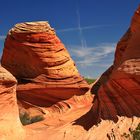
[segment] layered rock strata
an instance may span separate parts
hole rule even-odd
[[[39,109],[44,113],[44,120],[40,122],[25,126],[26,134],[25,140],[31,139],[36,140],[46,140],[46,138],[50,140],[58,139],[59,140],[95,140],[93,139],[102,140],[121,140],[134,139],[134,132],[136,128],[140,122],[140,46],[140,6],[135,13],[132,20],[130,27],[126,33],[119,42],[115,53],[115,57],[114,64],[105,72],[101,76],[92,86],[91,91],[92,95],[89,93],[79,96],[74,96],[67,100],[60,101],[48,108],[44,107],[39,107],[42,103],[38,106],[33,106]],[[17,128],[16,127],[17,123],[20,126],[19,120],[17,116],[17,109],[16,98],[17,97],[13,96],[14,102],[9,100],[13,94],[8,94],[7,89],[12,92],[9,88],[9,83],[8,86],[5,81],[2,86],[1,95],[5,95],[9,98],[4,101],[4,96],[2,97],[1,106],[1,111],[7,110],[2,107],[7,105],[8,109],[14,112],[12,109],[16,110],[15,116],[11,121],[13,128],[13,132],[16,132]],[[35,78],[31,76],[28,78],[23,76],[22,78],[16,76],[19,80],[19,85],[17,89],[18,91],[21,90],[25,91],[33,87],[37,87],[37,84],[43,85],[41,81],[44,81],[46,74],[42,75],[43,74],[36,75],[33,70],[33,75],[35,75]],[[4,62],[4,55],[9,55],[5,52],[9,50],[4,50],[3,58],[2,59],[3,65],[8,65],[8,69],[11,63]],[[1,123],[4,118],[9,118],[10,115],[3,112],[1,113],[6,115],[1,120]],[[16,89],[14,85],[16,84],[15,79],[11,81],[14,83],[11,85],[12,89]],[[4,82],[6,75],[0,79]],[[18,127],[18,131],[23,130],[22,127]],[[19,98],[20,101],[24,101],[25,99]],[[13,108],[9,108],[12,102]],[[32,94],[32,90],[30,90],[33,97],[34,101],[34,94]],[[20,139],[24,138],[22,134]],[[11,133],[14,137],[16,134]],[[19,139],[15,137],[14,140]],[[30,97],[29,100],[33,100]],[[14,120],[15,117],[18,120]],[[13,72],[14,75],[17,74]],[[34,28],[31,30],[34,31]],[[10,119],[7,120],[10,122]],[[23,38],[25,37],[23,34]],[[3,92],[3,88],[5,92]],[[5,126],[5,128],[9,126]]]
[[[116,121],[118,120],[118,116],[124,116],[131,117],[135,116],[140,117],[140,6],[136,11],[132,19],[131,24],[128,30],[118,43],[116,48],[114,64],[105,72],[95,84],[92,88],[92,94],[96,94],[95,99],[93,105],[92,111],[91,111],[96,120],[100,121],[102,119],[110,119]]]
[[[7,36],[1,62],[3,67],[4,67],[8,70],[17,78],[19,83],[17,88],[18,98],[25,101],[41,106],[51,105],[61,100],[70,98],[74,95],[81,95],[85,93],[89,88],[89,87],[85,80],[80,75],[76,67],[74,62],[71,58],[68,52],[62,43],[56,35],[54,29],[52,29],[48,23],[49,22],[41,21],[39,22],[29,22],[17,24],[10,30]]]

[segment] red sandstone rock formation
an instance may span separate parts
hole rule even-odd
[[[130,134],[130,129],[134,129],[140,122],[140,47],[139,49],[140,43],[140,6],[135,13],[133,18],[129,29],[119,42],[116,50],[114,63],[93,85],[91,91],[93,95],[92,97],[89,92],[84,95],[78,96],[74,96],[70,99],[61,101],[47,108],[45,106],[43,107],[33,106],[39,109],[44,113],[44,120],[40,122],[25,126],[24,125],[24,130],[26,134],[25,140],[31,139],[36,140],[46,140],[46,138],[50,140],[58,139],[59,140],[95,140],[93,139],[102,140],[125,140],[128,138],[123,137],[123,133]],[[47,79],[43,80],[42,75],[36,78],[32,77],[24,77],[28,83],[32,85],[31,81],[37,85],[39,80],[40,86]],[[25,82],[25,88],[23,82],[21,86],[19,83],[19,88],[23,89],[23,91],[27,88]],[[14,127],[18,124],[20,125],[19,121],[13,120]],[[5,48],[2,61],[4,61],[4,56],[8,55]],[[6,92],[4,92],[7,97],[11,96]],[[7,85],[2,88],[7,90]],[[0,137],[6,138],[0,133]],[[21,138],[25,138],[23,134],[21,134]],[[20,126],[18,131],[23,130]],[[17,129],[13,127],[16,133]],[[4,105],[7,103],[3,102],[2,104]],[[15,140],[19,140],[15,136]],[[17,117],[17,111],[16,113],[15,117]],[[6,106],[9,107],[10,103]],[[10,63],[8,63],[9,67],[10,67]],[[16,110],[17,110],[16,104],[15,106]],[[131,135],[129,138],[132,139]],[[16,74],[13,72],[14,76]],[[14,101],[16,100],[14,96]],[[6,63],[5,61],[3,65]],[[47,94],[44,96],[48,96]],[[30,86],[27,87],[30,88]],[[7,121],[10,122],[10,120]]]
[[[120,117],[124,116],[125,117],[131,118],[136,117],[140,117],[140,40],[140,10],[140,6],[133,16],[130,28],[128,30],[118,43],[116,48],[114,64],[105,72],[103,73],[99,79],[94,84],[91,90],[92,94],[95,94],[92,108],[91,109],[88,113],[84,115],[76,121],[76,124],[82,125],[85,129],[89,130],[93,125],[97,124],[103,120],[113,120],[114,122],[118,122],[119,118]]]
[[[135,13],[132,19],[130,27],[123,37],[121,39],[117,45],[115,56],[114,64],[105,72],[102,75],[94,84],[91,90],[92,94],[95,94],[93,105],[90,111],[86,114],[77,120],[76,123],[85,127],[85,129],[89,130],[93,125],[97,124],[103,120],[112,120],[115,122],[117,122],[120,116],[124,116],[130,118],[136,117],[140,117],[140,40],[140,10],[140,6],[137,11]],[[86,122],[88,123],[83,123]]]
[[[17,104],[16,93],[16,84],[17,82],[15,78],[6,70],[0,66],[0,139],[3,140],[19,140],[17,139],[23,140],[24,138],[24,130],[21,124],[19,117],[19,113]]]
[[[48,106],[61,100],[70,98],[74,95],[80,95],[85,93],[89,88],[89,87],[85,80],[81,77],[76,68],[74,63],[65,47],[64,46],[56,35],[54,29],[53,30],[47,22],[27,22],[25,23],[16,24],[9,32],[5,42],[4,52],[3,53],[1,62],[3,67],[10,71],[18,80],[19,84],[17,88],[18,98],[25,101],[41,106]]]
[[[114,138],[117,140],[121,139],[125,140],[125,137],[122,137],[123,133],[129,134],[128,128],[135,129],[135,128],[140,120],[137,118],[130,119],[126,118],[120,118],[118,122],[114,123],[109,121],[102,121],[98,126],[94,126],[88,131],[81,126],[83,125],[80,125],[74,124],[74,120],[86,113],[90,108],[92,104],[91,105],[90,95],[88,94],[77,97],[74,97],[66,101],[65,102],[72,106],[67,110],[63,111],[64,107],[66,110],[66,107],[62,106],[62,102],[60,103],[61,105],[61,109],[60,106],[56,107],[52,106],[50,111],[48,108],[48,113],[47,115],[47,110],[42,108],[42,110],[45,110],[46,114],[46,120],[36,123],[22,127],[22,126],[19,120],[15,92],[16,82],[15,78],[4,69],[0,68],[0,85],[1,90],[0,95],[1,99],[0,106],[1,111],[0,128],[0,139],[3,140],[46,140],[46,138],[50,140],[53,140],[57,138],[59,140],[70,140],[68,139],[75,140],[91,140],[95,139],[102,140],[110,139],[113,140]],[[88,124],[87,120],[85,123]]]
[[[135,13],[132,19],[130,27],[123,37],[121,39],[117,45],[115,56],[114,64],[105,72],[93,87],[92,89],[92,93],[97,95],[96,96],[94,102],[93,109],[93,113],[94,115],[97,120],[104,119],[111,119],[115,121],[119,120],[118,119],[118,116],[124,116],[131,117],[135,116],[140,117],[140,6],[137,11]]]

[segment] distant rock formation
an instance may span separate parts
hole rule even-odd
[[[48,23],[49,22],[41,21],[39,22],[29,22],[17,24],[10,30],[7,36],[1,62],[2,66],[12,73],[17,79],[19,83],[17,89],[18,98],[27,102],[41,106],[49,106],[59,101],[70,98],[74,95],[81,95],[88,91],[89,87],[86,81],[80,75],[76,67],[74,62],[71,58],[68,52],[64,46],[56,35],[54,29],[52,29]]]

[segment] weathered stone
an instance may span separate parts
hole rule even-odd
[[[39,22],[29,22],[17,24],[10,30],[6,39],[5,44],[4,50],[1,62],[3,67],[4,67],[8,70],[17,78],[19,83],[17,88],[18,98],[25,101],[41,106],[49,106],[61,100],[70,98],[74,95],[81,95],[85,93],[89,88],[89,87],[85,80],[80,75],[76,67],[74,62],[71,58],[68,52],[64,46],[56,35],[54,29],[52,29],[48,23],[49,22],[41,21]]]
[[[15,78],[6,70],[0,66],[0,139],[3,140],[11,140],[11,139],[15,140],[19,139],[23,140],[25,135],[24,128],[23,130],[22,125],[19,118],[19,113],[17,104],[16,93],[16,86],[17,82]]]
[[[23,70],[25,69],[21,69],[22,73],[17,70],[17,72],[13,71],[12,67],[16,65],[11,65],[10,58],[6,60],[6,56],[9,57],[7,51],[11,57],[10,46],[8,50],[5,44],[5,48],[2,60],[3,65],[10,69],[20,82],[17,89],[19,95],[20,95],[19,101],[24,107],[31,102],[30,106],[35,108],[33,111],[31,107],[27,112],[32,112],[33,116],[42,113],[45,119],[43,121],[29,125],[23,127],[26,131],[26,135],[25,140],[31,139],[36,140],[46,140],[46,138],[50,140],[58,139],[59,140],[95,140],[93,139],[102,140],[120,140],[133,139],[133,133],[140,121],[140,53],[140,23],[140,6],[135,13],[132,20],[131,25],[129,29],[119,42],[115,53],[115,57],[114,64],[105,72],[101,76],[95,83],[93,83],[91,91],[90,91],[83,95],[77,96],[75,95],[68,99],[62,101],[62,96],[66,91],[62,94],[59,94],[61,98],[59,102],[55,101],[56,95],[50,97],[44,92],[45,96],[38,96],[41,94],[38,90],[42,91],[46,88],[47,90],[50,85],[53,89],[58,84],[54,83],[53,79],[48,79],[47,74],[45,69],[44,72],[40,72],[44,67],[39,66],[34,72],[32,67],[30,67],[27,71],[27,77]],[[0,71],[0,76],[2,80],[2,85],[0,95],[2,100],[0,103],[1,110],[7,112],[10,108],[14,115],[15,114],[12,120],[8,119],[9,124],[13,124],[11,128],[12,128],[13,132],[23,131],[22,127],[21,127],[17,113],[16,97],[14,96],[11,98],[8,94],[7,90],[11,91],[16,88],[14,86],[16,83],[14,78],[10,83],[11,89],[9,87],[9,83],[7,79],[7,75],[1,77],[1,69]],[[47,108],[43,102],[44,97],[46,97],[45,102],[49,99],[49,101],[53,102],[58,102],[48,107]],[[24,23],[16,26],[14,32],[20,32],[21,28],[25,27]],[[18,43],[25,42],[26,38],[29,38],[24,34],[19,34],[21,41]],[[22,32],[34,32],[37,30],[35,28],[29,28]],[[66,82],[65,78],[63,82],[61,78],[57,79],[59,83],[63,83],[62,86],[65,87],[64,83]],[[2,112],[5,117],[1,119],[12,117],[11,115]],[[13,135],[14,140],[18,140],[17,134],[15,133]],[[8,128],[7,131],[10,136],[9,128],[6,124],[4,128]],[[43,62],[39,58],[43,55],[40,55],[40,57],[37,57],[37,61]],[[26,96],[26,92],[28,93],[31,92],[30,97]],[[15,103],[15,107],[11,108],[11,103]],[[44,32],[44,27],[42,27],[38,30],[39,33],[42,29]],[[36,42],[38,37],[36,37],[31,41]],[[2,136],[1,132],[4,133],[2,128],[0,132],[0,138]],[[58,92],[62,91],[58,85]],[[20,139],[24,139],[24,135],[21,135]],[[10,98],[5,98],[5,97],[1,95],[6,95]],[[34,23],[28,23],[35,27]],[[50,75],[55,77],[56,75],[51,73]],[[17,50],[22,54],[21,49]],[[2,109],[3,106],[9,109]],[[69,83],[66,87],[71,87]],[[32,102],[32,97],[36,102]],[[71,81],[75,83],[76,82],[74,79]],[[35,52],[36,48],[32,51],[30,52]],[[17,128],[17,124],[19,124],[18,131]],[[47,84],[43,82],[47,80]],[[3,89],[7,92],[3,93]],[[13,98],[12,102],[8,99],[11,99]],[[72,87],[75,85],[72,82]],[[35,105],[38,101],[38,106]],[[9,37],[7,37],[6,44]],[[35,95],[37,95],[36,100],[35,99]],[[1,121],[3,124],[4,122],[2,119]],[[33,71],[31,74],[30,69]],[[48,30],[52,32],[54,30]],[[43,105],[45,107],[39,107]],[[18,39],[17,33],[16,38]],[[3,101],[6,99],[7,102]],[[9,31],[9,36],[11,36]],[[12,39],[11,43],[14,41]],[[92,95],[89,93],[92,92]],[[46,24],[44,25],[46,28]],[[49,85],[48,83],[52,83]]]
[[[140,40],[140,6],[137,11],[135,13],[132,19],[130,27],[128,30],[119,42],[116,49],[115,56],[114,64],[105,72],[95,84],[92,88],[92,93],[97,95],[94,97],[96,98],[93,104],[93,115],[97,121],[97,122],[101,120],[102,119],[110,119],[116,121],[118,120],[118,116],[124,116],[131,117],[135,116],[140,117]]]

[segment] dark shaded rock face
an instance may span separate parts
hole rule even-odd
[[[50,105],[64,99],[68,99],[74,95],[80,95],[85,93],[89,88],[89,87],[85,80],[80,75],[76,67],[74,62],[71,58],[68,52],[64,46],[56,35],[54,29],[53,30],[47,22],[44,21],[40,22],[29,22],[17,24],[10,30],[7,36],[1,62],[3,67],[10,71],[18,80],[19,84],[17,88],[18,97],[23,100],[37,105],[42,106]]]

